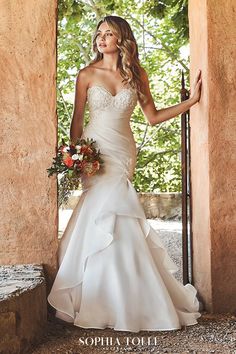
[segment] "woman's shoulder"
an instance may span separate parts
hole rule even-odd
[[[91,65],[89,65],[83,68],[79,69],[79,71],[78,71],[76,76],[79,78],[83,79],[87,77],[87,76],[91,74],[92,70],[93,69],[89,66]]]
[[[83,81],[85,85],[86,86],[88,87],[90,82],[94,80],[93,79],[97,74],[97,67],[96,62],[94,66],[94,64],[90,64],[84,67],[79,70],[76,76],[76,80],[79,81]]]
[[[94,74],[94,73],[98,67],[97,63],[92,63],[82,68],[78,71],[77,76],[80,76],[84,78],[86,76]]]

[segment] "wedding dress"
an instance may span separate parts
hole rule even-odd
[[[59,245],[58,254],[59,268],[47,301],[57,310],[55,316],[80,327],[104,329],[108,327],[117,330],[136,332],[144,330],[154,331],[179,329],[184,326],[197,324],[197,318],[201,316],[195,287],[190,284],[182,285],[173,275],[178,269],[168,254],[157,233],[146,219],[136,191],[131,183],[136,163],[136,146],[130,125],[130,117],[137,103],[137,92],[130,87],[124,88],[114,96],[104,86],[94,85],[87,90],[87,96],[90,120],[83,130],[82,137],[89,137],[95,139],[105,161],[103,173],[83,179],[83,192],[71,216]]]

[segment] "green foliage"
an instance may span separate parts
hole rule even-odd
[[[150,1],[146,1],[146,9],[145,13],[152,16],[160,19],[164,19],[169,16],[178,37],[185,41],[187,43],[189,37],[188,14],[188,0],[167,0],[163,1],[155,0]]]
[[[88,0],[84,1],[74,0],[59,0],[58,7],[58,73],[57,80],[58,98],[59,142],[63,138],[68,138],[73,109],[75,80],[76,75],[81,68],[87,65],[93,56],[91,48],[92,35],[97,23],[104,15],[113,14],[123,17],[130,23],[139,47],[139,54],[142,65],[148,72],[151,90],[156,107],[160,109],[176,104],[180,102],[181,77],[181,70],[184,70],[187,83],[189,83],[188,62],[189,58],[181,58],[180,49],[187,44],[188,40],[187,0],[164,0],[160,1],[154,0],[147,1],[127,0]],[[137,165],[133,183],[137,191],[156,192],[181,192],[181,163],[180,159],[181,143],[181,127],[180,116],[151,127],[145,119],[138,105],[132,115],[131,124],[138,150]],[[86,109],[85,124],[87,124],[89,117]]]

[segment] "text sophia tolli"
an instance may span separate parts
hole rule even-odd
[[[93,337],[89,336],[91,337],[79,337],[79,344],[81,345],[94,346],[111,346],[118,345],[116,346],[125,345],[157,345],[158,342],[157,337],[150,336],[148,337],[142,336],[128,337],[130,336],[120,337],[109,337],[97,336]]]

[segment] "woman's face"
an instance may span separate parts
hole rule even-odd
[[[114,35],[106,22],[103,22],[99,27],[97,31],[96,44],[99,52],[103,54],[113,53],[118,51],[117,44],[117,42],[118,38]]]

